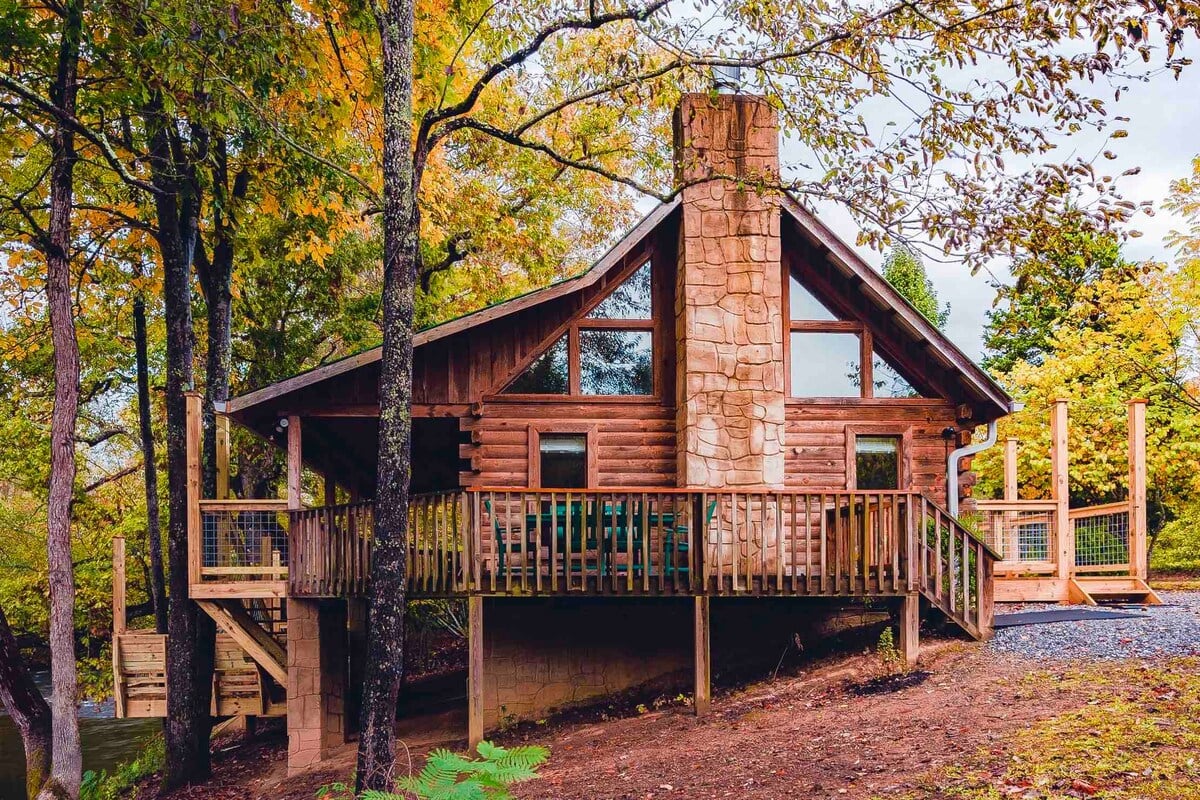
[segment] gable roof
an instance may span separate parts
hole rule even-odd
[[[859,283],[859,289],[883,314],[892,313],[900,327],[917,342],[925,346],[936,358],[955,370],[980,399],[993,404],[998,412],[995,416],[1003,416],[1013,411],[1013,400],[1000,385],[918,310],[876,270],[872,267],[813,213],[792,196],[785,196],[781,207],[797,224],[802,234],[814,245],[825,252],[828,261],[844,275]]]
[[[671,202],[660,204],[644,217],[583,273],[489,306],[419,331],[413,337],[414,348],[589,287],[602,279],[613,269],[621,265],[623,258],[657,228],[681,203],[678,197]],[[224,413],[235,413],[291,392],[382,360],[382,345],[309,370],[229,400],[223,409]]]
[[[995,419],[1013,411],[1013,401],[1000,386],[849,246],[794,197],[785,196],[781,204],[782,211],[794,221],[802,235],[823,254],[833,267],[856,284],[858,290],[884,314],[890,316],[901,330],[934,358],[956,374],[972,398],[988,408],[983,419]],[[593,285],[622,263],[624,257],[657,229],[681,205],[678,197],[671,202],[660,204],[641,220],[586,271],[578,275],[420,331],[414,335],[413,347],[419,347],[514,313],[552,301]],[[292,392],[376,363],[382,359],[382,347],[378,346],[230,399],[222,410],[226,413],[242,412]]]

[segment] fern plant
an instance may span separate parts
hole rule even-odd
[[[536,777],[538,767],[548,758],[549,750],[539,746],[525,746],[504,748],[485,741],[477,746],[480,759],[473,759],[442,749],[431,751],[420,774],[399,779],[396,785],[400,793],[368,791],[361,796],[361,800],[407,800],[411,795],[421,800],[511,800],[512,796],[509,790],[512,785]],[[337,784],[322,789],[317,798],[351,797],[345,785]]]

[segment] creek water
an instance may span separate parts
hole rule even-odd
[[[112,770],[118,765],[135,757],[146,739],[161,729],[161,721],[156,719],[134,719],[118,720],[113,717],[113,704],[111,700],[104,702],[83,702],[79,708],[80,728],[84,770]],[[18,731],[7,715],[0,708],[0,800],[24,800],[24,751]],[[48,672],[38,672],[33,677],[45,696],[49,696],[50,677]]]

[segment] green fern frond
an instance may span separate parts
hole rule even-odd
[[[550,755],[545,747],[525,746],[508,749],[483,741],[478,747],[479,759],[471,759],[445,749],[437,749],[430,753],[423,768],[417,775],[405,777],[397,781],[397,788],[422,800],[510,800],[509,786],[536,777],[538,768]],[[381,793],[367,793],[362,800],[403,800],[400,795]]]

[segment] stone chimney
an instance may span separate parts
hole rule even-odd
[[[778,199],[772,192],[759,192],[756,184],[778,180],[778,118],[764,99],[754,95],[684,95],[674,119],[676,178],[687,185],[682,191],[682,219],[676,297],[678,483],[684,487],[783,487],[785,404],[780,219]]]

